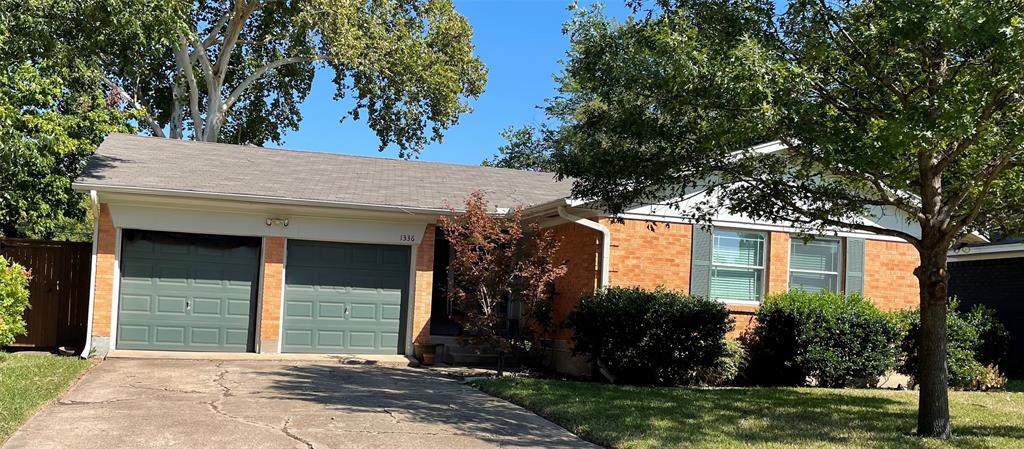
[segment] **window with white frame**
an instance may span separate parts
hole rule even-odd
[[[711,298],[727,301],[760,301],[763,295],[765,266],[766,238],[764,233],[723,229],[715,229],[712,253],[710,292]]]
[[[789,289],[800,289],[810,292],[827,291],[840,292],[841,250],[840,241],[835,239],[818,239],[806,241],[795,238],[791,240]]]

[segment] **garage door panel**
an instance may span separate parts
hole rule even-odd
[[[187,301],[187,297],[157,296],[157,312],[163,314],[176,314],[183,315],[186,313]]]
[[[317,331],[317,347],[325,349],[330,348],[338,349],[339,350],[344,349],[345,345],[344,344],[345,332],[341,331]]]
[[[313,346],[312,330],[306,329],[290,329],[284,331],[284,338],[283,345],[286,347],[295,347],[304,348]]]
[[[377,314],[377,304],[367,304],[353,303],[350,307],[350,320],[372,320],[376,321],[378,317]]]
[[[349,331],[349,339],[348,346],[353,349],[362,350],[371,350],[376,349],[377,345],[377,338],[376,340],[377,333],[365,331]]]
[[[400,340],[398,332],[379,332],[380,346],[385,347],[398,347]]]
[[[286,318],[313,318],[314,305],[313,301],[288,301],[285,306],[285,314]]]
[[[225,315],[222,311],[222,306],[225,301],[219,298],[214,298],[192,297],[192,307],[191,311],[193,315],[204,315],[216,317],[220,317]]]
[[[118,330],[118,338],[123,341],[132,342],[139,342],[144,343],[149,341],[150,326],[143,326],[121,325]]]
[[[391,320],[396,321],[400,320],[401,314],[401,307],[398,305],[381,305],[381,320]]]
[[[158,344],[162,344],[185,345],[186,326],[155,326],[155,334],[153,342]]]
[[[218,345],[221,343],[220,339],[221,329],[212,327],[191,327],[190,344],[211,345]]]
[[[244,347],[248,342],[249,333],[247,328],[242,328],[230,329],[231,328],[225,330],[225,344],[229,346],[235,346]]]
[[[329,303],[321,301],[318,305],[318,311],[317,318],[324,319],[342,319],[345,315],[346,303],[341,302],[335,303]]]
[[[251,305],[249,299],[227,299],[227,311],[225,315],[227,317],[232,317],[245,319],[249,318],[251,311]]]
[[[402,305],[407,301],[410,254],[410,248],[399,246],[328,243],[290,240],[287,253],[285,292],[284,340],[282,349],[286,352],[311,352],[400,353]]]
[[[178,234],[125,230],[125,243],[122,249],[122,275],[118,322],[118,347],[125,349],[145,349],[195,351],[246,351],[252,347],[252,322],[256,281],[259,267],[259,239],[248,239],[187,234]]]
[[[149,313],[151,310],[151,296],[147,295],[135,295],[127,294],[122,296],[121,301],[121,309],[127,312],[140,312]]]

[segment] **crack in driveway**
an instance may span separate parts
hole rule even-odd
[[[315,449],[313,444],[294,433],[288,428],[291,420],[291,416],[285,416],[284,424],[280,428],[261,422],[249,420],[242,417],[231,414],[223,410],[222,405],[227,398],[233,396],[233,392],[230,387],[225,384],[225,378],[228,373],[228,369],[221,369],[213,380],[214,384],[218,386],[221,390],[221,394],[219,398],[206,403],[213,412],[224,417],[243,424],[260,427],[267,429],[276,431],[293,440],[302,444],[308,449]],[[222,363],[218,363],[216,367],[221,368]]]

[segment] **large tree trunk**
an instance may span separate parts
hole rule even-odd
[[[920,298],[921,330],[919,354],[920,358],[918,378],[920,390],[917,431],[918,435],[945,439],[951,436],[948,399],[947,350],[947,324],[946,319],[948,278],[946,249],[926,238],[922,242],[920,251],[921,265],[915,272],[920,284]]]

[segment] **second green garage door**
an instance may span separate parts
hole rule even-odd
[[[289,240],[285,273],[283,332],[282,348],[283,352],[398,354],[402,352],[406,304],[408,300],[410,261],[410,248],[403,246],[354,244]]]

